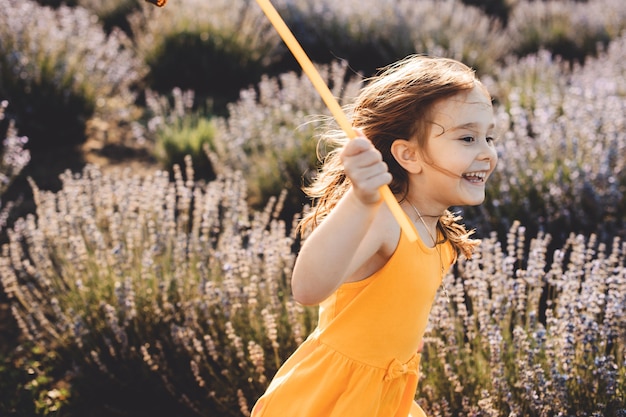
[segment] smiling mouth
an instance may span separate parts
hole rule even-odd
[[[477,184],[481,184],[484,183],[487,177],[487,173],[484,171],[476,171],[474,172],[469,172],[462,174],[463,178],[471,183]]]

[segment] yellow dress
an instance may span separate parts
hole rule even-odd
[[[440,254],[436,249],[425,246],[421,240],[410,242],[402,232],[397,248],[387,263],[373,275],[361,281],[343,284],[334,294],[320,304],[318,326],[278,371],[264,394],[257,402],[252,411],[252,417],[407,417],[426,416],[420,407],[413,401],[418,383],[420,355],[417,351],[420,345],[434,298],[441,283],[441,267],[448,268],[456,257],[450,242],[439,245]]]

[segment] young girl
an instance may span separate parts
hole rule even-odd
[[[485,197],[485,182],[495,167],[497,156],[493,142],[494,116],[490,96],[471,69],[456,60],[413,55],[389,67],[371,80],[358,96],[352,112],[353,124],[359,136],[351,141],[336,133],[332,138],[338,146],[327,156],[321,173],[308,191],[316,201],[315,209],[301,221],[303,231],[313,230],[302,246],[293,271],[292,288],[295,299],[305,305],[319,304],[319,323],[316,329],[279,370],[264,395],[259,399],[252,412],[253,417],[391,417],[424,416],[423,411],[413,401],[417,387],[421,345],[430,310],[444,273],[461,253],[469,257],[478,243],[448,209],[451,205],[479,205]],[[412,242],[406,237],[379,193],[379,187],[388,185],[418,232],[419,240]]]

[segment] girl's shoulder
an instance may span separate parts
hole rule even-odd
[[[358,253],[355,254],[352,260],[355,272],[345,282],[353,282],[362,280],[372,275],[385,265],[394,254],[398,245],[400,238],[400,228],[394,217],[385,204],[383,204],[378,211],[370,226],[368,232],[360,244]]]
[[[401,229],[397,221],[391,211],[386,204],[383,204],[372,225],[372,233],[376,236],[380,238],[380,254],[388,259],[395,253],[400,240]]]

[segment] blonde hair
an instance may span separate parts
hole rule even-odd
[[[392,192],[405,198],[408,192],[408,174],[392,156],[391,145],[398,138],[416,138],[420,150],[424,152],[431,125],[431,112],[435,103],[478,85],[488,94],[471,68],[456,60],[418,55],[413,55],[385,68],[362,88],[351,110],[352,123],[364,133],[381,153],[393,178],[389,186]],[[315,180],[303,190],[314,200],[314,208],[304,216],[299,225],[300,231],[304,233],[313,229],[324,219],[351,185],[344,172],[339,156],[342,147],[349,140],[343,132],[329,129],[320,139],[331,145],[332,150],[324,158],[323,165]],[[461,217],[447,211],[439,218],[438,227],[445,239],[449,240],[457,251],[469,258],[480,241],[469,238],[473,231],[468,231],[459,221]]]

